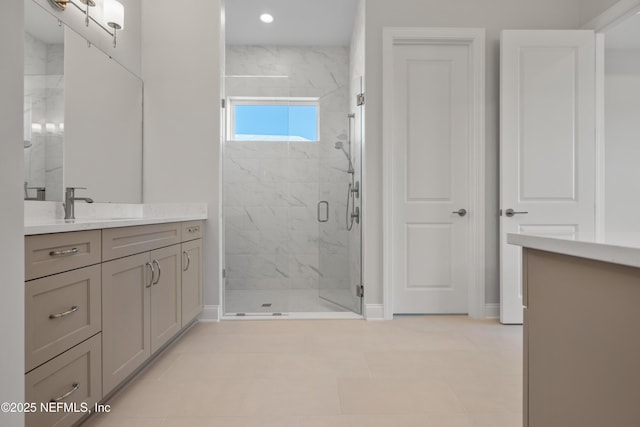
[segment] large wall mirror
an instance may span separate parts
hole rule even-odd
[[[90,197],[97,202],[142,203],[142,115],[143,87],[141,79],[85,40],[32,0],[25,0],[25,73],[24,114],[25,200],[63,201],[64,187],[87,187],[77,194]]]

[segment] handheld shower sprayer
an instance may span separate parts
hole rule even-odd
[[[354,173],[354,170],[351,158],[349,154],[344,148],[343,142],[342,141],[338,141],[334,144],[334,148],[337,149],[342,150],[342,151],[348,160],[349,164],[348,168],[347,173],[352,174]]]

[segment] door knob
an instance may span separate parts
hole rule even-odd
[[[528,214],[528,212],[524,211],[519,212],[515,211],[512,209],[508,209],[505,211],[505,215],[508,217],[513,217],[514,215],[523,214]]]
[[[467,215],[467,211],[464,209],[459,209],[458,211],[454,211],[451,213],[459,215],[461,217],[463,217]]]

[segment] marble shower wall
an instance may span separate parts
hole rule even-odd
[[[229,142],[225,144],[224,163],[226,270],[226,288],[235,290],[248,289],[316,289],[321,286],[349,288],[349,236],[345,226],[346,197],[348,184],[347,161],[342,152],[334,148],[335,141],[343,141],[346,147],[349,104],[349,47],[226,46],[226,96],[320,97],[320,142]],[[317,219],[317,203],[322,200],[328,201],[330,206],[329,223],[319,223]]]
[[[64,123],[64,46],[60,44],[46,44],[25,32],[25,58],[24,139],[31,141],[31,147],[24,150],[25,164],[25,172],[24,181],[28,183],[28,187],[45,187],[47,200],[60,201],[63,193],[62,173],[63,159],[63,138],[64,130],[60,125]],[[35,196],[35,190],[28,191],[31,198]],[[53,124],[54,128],[47,128],[47,124]]]

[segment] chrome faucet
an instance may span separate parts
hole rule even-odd
[[[83,187],[66,187],[65,192],[65,201],[63,205],[65,211],[65,215],[64,219],[75,219],[75,201],[80,200],[84,201],[88,203],[94,203],[93,199],[86,197],[75,197],[75,189],[87,189]]]
[[[46,201],[46,188],[44,187],[28,187],[28,182],[24,181],[24,190],[25,196],[24,200]],[[36,190],[36,197],[30,197],[29,192],[29,190]]]

